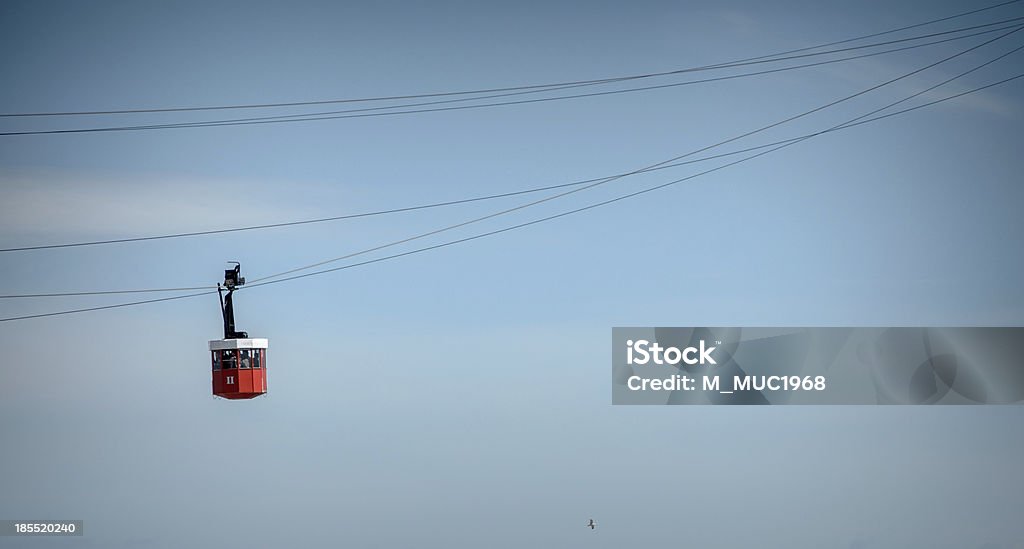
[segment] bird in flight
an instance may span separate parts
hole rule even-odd
[[[592,529],[592,530],[595,529],[596,525],[595,521],[592,519],[590,519],[588,525],[586,525]]]

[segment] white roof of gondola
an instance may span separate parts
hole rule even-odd
[[[246,339],[229,339],[213,340],[209,341],[209,351],[219,350],[242,349],[267,349],[269,341],[264,338],[248,338]]]

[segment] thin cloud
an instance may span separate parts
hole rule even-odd
[[[104,235],[113,237],[170,232],[205,230],[310,217],[320,213],[307,206],[290,205],[266,200],[266,189],[273,184],[280,191],[280,183],[161,175],[129,175],[103,176],[92,174],[82,175],[50,170],[33,170],[0,174],[0,233],[7,235],[87,236]]]
[[[847,63],[823,66],[818,74],[851,84],[855,87],[865,87],[880,83],[912,70],[913,66],[905,62],[897,63],[877,58],[867,58]],[[915,98],[901,105],[903,108],[955,95],[1007,77],[1006,66],[1013,66],[1015,57],[1024,54],[1018,53],[996,62],[991,65]],[[974,56],[967,59],[968,65],[961,61],[952,68],[941,66],[930,69],[918,75],[891,84],[878,91],[885,93],[886,102],[905,97],[952,77],[983,62],[982,58]],[[1021,113],[1018,101],[1010,100],[996,88],[973,93],[942,103],[943,108],[954,108],[1006,117],[1016,117]],[[942,58],[933,55],[926,61],[919,60],[914,63],[921,66]]]

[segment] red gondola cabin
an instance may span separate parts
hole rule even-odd
[[[268,345],[268,339],[250,339],[227,339],[210,341],[209,346],[212,356],[212,389],[214,395],[229,399],[248,399],[265,394],[267,390],[266,371],[266,353]]]

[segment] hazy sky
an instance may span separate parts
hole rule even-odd
[[[611,326],[1022,325],[1024,321],[1024,187],[1020,186],[1024,81],[1018,80],[954,101],[815,139],[712,174],[595,210],[483,239],[354,269],[239,292],[236,302],[238,328],[269,339],[269,395],[252,401],[230,402],[211,397],[207,341],[222,336],[216,296],[0,324],[0,519],[85,519],[86,537],[66,539],[0,538],[0,547],[496,547],[665,547],[808,549],[1024,549],[1024,411],[1019,407],[745,407],[611,407],[609,371]],[[971,2],[456,2],[104,3],[0,2],[0,110],[4,113],[242,104],[415,94],[604,78],[712,64],[884,31],[982,7]],[[506,192],[627,172],[733,137],[871,87],[998,36],[988,35],[838,64],[684,87],[494,108],[282,124],[52,135],[0,136],[0,248],[190,231],[340,215]],[[231,259],[252,279],[343,255],[548,196],[541,193],[446,208],[283,229],[118,245],[0,254],[0,294],[214,285]],[[896,84],[714,151],[723,152],[822,130],[923,89],[1024,44],[1024,30]],[[367,259],[529,221],[686,176],[719,164],[711,162],[648,173],[375,254]],[[0,120],[0,132],[291,114],[281,109]],[[0,318],[128,301],[150,295],[0,300]],[[1024,65],[1021,51],[907,104],[912,105],[1017,75]],[[1014,4],[876,41],[1024,16],[1024,5]],[[710,76],[698,73],[637,82],[644,86]],[[316,106],[318,112],[368,106],[343,104]]]

